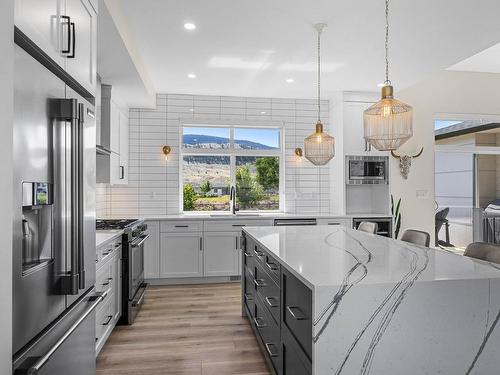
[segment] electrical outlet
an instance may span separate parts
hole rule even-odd
[[[419,199],[425,199],[429,198],[429,190],[426,189],[416,190],[416,197]]]

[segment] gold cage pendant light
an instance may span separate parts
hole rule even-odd
[[[382,88],[381,100],[376,103],[364,111],[364,139],[379,151],[385,151],[396,150],[409,139],[413,136],[413,108],[409,105],[402,102],[394,98],[393,91],[393,87],[389,78],[389,61],[388,56],[389,34],[389,0],[386,0],[385,5],[386,28],[385,41],[385,63],[386,79]]]
[[[321,116],[320,78],[321,68],[320,61],[321,34],[326,25],[323,23],[319,23],[314,26],[318,33],[317,45],[318,49],[318,94],[317,92],[318,100],[318,120],[315,127],[315,132],[308,136],[304,141],[304,152],[305,158],[315,165],[320,166],[325,165],[335,156],[335,141],[333,137],[324,132],[322,123],[320,118]]]

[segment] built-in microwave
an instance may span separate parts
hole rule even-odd
[[[388,184],[388,157],[384,156],[346,156],[346,184],[350,185],[367,184]]]

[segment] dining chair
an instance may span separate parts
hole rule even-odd
[[[357,229],[357,230],[369,233],[376,234],[378,230],[378,224],[374,222],[373,222],[364,221],[360,223]]]
[[[430,241],[430,234],[424,231],[423,231],[408,229],[409,230],[405,230],[405,231],[401,237],[401,240],[407,242],[422,246],[429,247]]]
[[[475,242],[468,245],[465,250],[464,255],[470,257],[487,261],[496,263],[500,263],[500,245],[482,242]]]

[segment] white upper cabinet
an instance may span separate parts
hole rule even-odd
[[[95,95],[96,83],[96,70],[97,36],[96,32],[97,28],[97,16],[96,12],[91,4],[88,0],[66,0],[66,10],[65,15],[69,17],[70,27],[63,27],[62,39],[63,45],[69,40],[70,52],[66,57],[66,69],[68,73],[86,89],[91,93]]]
[[[15,25],[40,48],[59,65],[64,68],[65,64],[65,58],[62,54],[62,45],[61,40],[62,26],[62,21],[61,17],[64,13],[65,0],[15,0]]]
[[[15,25],[56,63],[84,88],[93,95],[95,95],[96,85],[96,73],[97,13],[95,1],[85,0],[15,0]]]

